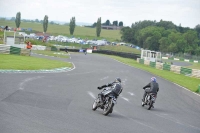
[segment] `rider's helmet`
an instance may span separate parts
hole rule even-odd
[[[156,78],[155,77],[151,77],[151,81],[156,82]]]
[[[121,84],[121,79],[118,77],[117,77],[114,82],[120,82]]]

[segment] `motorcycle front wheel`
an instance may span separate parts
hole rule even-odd
[[[104,104],[104,111],[103,109],[104,112],[103,113],[106,117],[111,111],[112,113],[112,111],[114,104],[112,101],[112,100],[111,98],[108,102],[108,104],[107,102],[105,106]]]
[[[92,104],[92,109],[94,112],[97,108],[97,103],[95,98],[93,105]]]

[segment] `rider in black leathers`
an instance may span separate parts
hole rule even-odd
[[[114,82],[110,83],[107,84],[96,88],[100,90],[105,87],[111,87],[112,89],[113,94],[114,92],[116,99],[122,91],[123,89],[121,83],[121,79],[120,78],[116,78]],[[100,97],[100,103],[103,104],[103,100],[102,99],[104,98],[104,94],[102,92],[98,94]]]
[[[152,77],[151,80],[152,81],[142,88],[145,90],[144,93],[142,101],[144,102],[145,98],[147,94],[148,93],[152,93],[157,94],[157,93],[159,90],[159,85],[156,81],[156,78],[154,77]],[[148,88],[150,89],[145,89],[147,88]]]

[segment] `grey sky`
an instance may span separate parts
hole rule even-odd
[[[0,17],[15,17],[17,12],[21,12],[21,19],[36,19],[43,20],[44,16],[47,15],[49,16],[49,21],[54,20],[68,22],[70,21],[71,17],[75,16],[77,22],[81,22],[92,23],[96,22],[100,16],[103,22],[109,19],[111,23],[116,20],[118,21],[123,21],[125,26],[129,26],[133,23],[140,21],[147,20],[154,20],[158,21],[162,20],[171,21],[177,25],[181,24],[184,27],[189,27],[194,28],[198,24],[200,24],[200,0],[0,0]]]

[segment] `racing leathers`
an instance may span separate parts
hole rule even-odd
[[[157,82],[153,81],[152,81],[145,86],[143,87],[144,91],[145,89],[142,101],[144,101],[147,94],[148,93],[152,93],[157,94],[157,93],[159,90],[159,84]]]
[[[120,82],[111,82],[113,83],[109,83],[100,87],[97,88],[100,90],[106,87],[111,87],[112,91],[117,99],[117,97],[118,97],[121,92],[122,92],[123,88]],[[100,103],[104,104],[103,103],[103,100],[104,96],[105,96],[103,92],[102,92],[98,94],[100,98]]]

